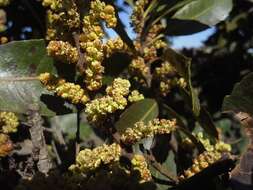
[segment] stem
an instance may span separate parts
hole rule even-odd
[[[151,10],[156,6],[157,0],[153,0],[145,11],[143,17],[145,21],[145,19],[146,17]]]

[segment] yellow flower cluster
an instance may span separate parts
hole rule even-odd
[[[54,10],[58,10],[63,8],[63,1],[65,0],[43,0],[42,5],[46,7],[50,7],[50,9]]]
[[[70,166],[70,170],[75,173],[87,173],[93,171],[98,168],[103,164],[107,165],[112,164],[119,161],[121,154],[121,148],[118,144],[112,143],[114,144],[108,145],[104,144],[92,150],[90,149],[85,149],[79,152],[76,159],[76,164]]]
[[[148,182],[148,181],[152,180],[152,178],[150,170],[148,169],[148,165],[144,157],[144,156],[136,154],[135,154],[131,161],[132,167],[134,171],[138,171],[140,175],[141,181],[140,179],[140,183]]]
[[[77,63],[78,59],[78,53],[77,48],[73,47],[69,42],[57,41],[50,41],[47,47],[48,54],[56,59],[60,60],[60,61],[72,63]]]
[[[144,15],[145,7],[149,2],[149,0],[137,0],[135,3],[135,5],[133,9],[133,12],[131,18],[134,28],[134,31],[139,34],[141,33],[144,26],[144,18],[143,20]]]
[[[102,75],[104,71],[104,68],[101,63],[104,59],[103,44],[102,39],[104,35],[101,25],[100,21],[103,19],[108,27],[115,27],[117,23],[117,20],[115,16],[115,10],[111,5],[107,5],[99,0],[93,0],[91,4],[90,10],[88,15],[84,17],[83,22],[83,32],[80,38],[80,44],[82,48],[85,53],[86,60],[85,81],[87,88],[91,91],[99,89],[102,85]]]
[[[98,123],[104,120],[107,116],[109,114],[113,113],[118,110],[123,110],[127,105],[127,99],[124,97],[129,94],[130,82],[125,79],[117,78],[113,81],[112,85],[107,87],[106,90],[107,95],[103,97],[95,99],[86,104],[86,107],[85,112],[87,115],[87,119],[91,122]]]
[[[17,116],[14,113],[10,112],[0,112],[0,132],[8,134],[8,133],[12,133],[17,131],[17,128],[19,124]]]
[[[149,68],[148,67],[145,63],[145,61],[142,57],[138,57],[134,59],[133,59],[130,65],[129,66],[129,71],[131,75],[135,76],[135,78],[139,81],[140,81],[144,78],[146,78],[149,72]]]
[[[128,46],[124,43],[122,39],[118,37],[119,38],[113,39],[109,39],[103,46],[104,55],[107,57],[109,57],[115,52],[128,52],[129,50]]]
[[[6,6],[10,4],[10,0],[0,0],[0,6]]]
[[[9,136],[8,135],[9,133],[13,133],[17,131],[17,128],[19,124],[17,116],[14,113],[10,112],[0,112],[0,157],[2,157],[6,156],[12,151],[13,147],[12,141],[11,141]]]
[[[143,94],[140,94],[138,90],[135,90],[131,91],[130,95],[128,97],[128,101],[131,102],[136,102],[144,99],[144,98]]]
[[[199,155],[193,161],[193,165],[188,169],[184,171],[184,175],[180,177],[182,178],[180,179],[188,178],[198,173],[212,164],[218,161],[222,157],[222,153],[231,151],[231,146],[221,141],[217,142],[215,145],[211,145],[209,139],[205,139],[202,132],[201,132],[196,135],[196,136],[198,140],[202,143],[206,150],[206,151]]]
[[[163,62],[160,67],[155,68],[155,73],[154,71],[153,79],[157,80],[160,84],[159,87],[160,93],[164,96],[165,96],[170,92],[173,87],[178,86],[182,88],[186,88],[187,84],[184,78],[178,78],[177,75],[176,69],[168,62]]]
[[[74,104],[85,104],[89,101],[89,97],[87,92],[78,85],[73,84],[75,83],[66,82],[64,79],[60,79],[54,76],[49,73],[42,73],[41,75],[40,73],[39,79],[44,86],[50,91],[52,91],[54,92],[59,96],[70,101]]]
[[[148,122],[148,124],[146,125],[141,121],[142,122],[137,122],[133,128],[127,128],[121,136],[121,141],[126,144],[130,144],[128,145],[134,144],[144,138],[146,138],[151,137],[158,134],[168,134],[175,130],[176,128],[176,121],[175,119],[171,120],[161,119],[155,119],[153,120]]]
[[[7,134],[0,133],[0,157],[4,157],[6,156],[13,150],[13,146],[12,142]]]
[[[74,0],[43,0],[43,3],[42,1],[43,6],[48,7],[51,9],[47,11],[47,28],[48,26],[46,39],[49,40],[61,40],[66,41],[70,38],[72,34],[71,30],[79,28],[80,24],[80,15],[79,15],[77,6]]]
[[[198,157],[193,160],[193,165],[188,169],[184,171],[184,175],[181,175],[180,178],[182,180],[186,178],[189,178],[196,174],[200,172],[204,169],[208,167],[212,164],[216,162],[220,159],[222,155],[221,152],[215,151],[206,151],[201,154],[197,156]]]

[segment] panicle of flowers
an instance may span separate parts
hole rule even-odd
[[[142,183],[147,182],[152,180],[152,176],[150,170],[148,169],[148,165],[143,155],[135,154],[131,161],[132,167],[132,168],[134,171],[138,171],[140,175],[140,183]]]
[[[46,7],[49,7],[49,10],[47,12],[47,23],[48,27],[46,40],[67,40],[68,38],[71,34],[71,30],[73,30],[79,28],[81,22],[80,20],[80,16],[78,12],[77,6],[74,0],[43,0],[42,4]]]
[[[129,66],[129,72],[136,80],[141,82],[142,80],[146,78],[149,72],[149,68],[148,67],[145,63],[145,60],[141,57],[136,57],[138,58],[134,58]]]
[[[78,59],[78,53],[77,48],[72,46],[69,42],[57,41],[52,41],[54,40],[50,41],[47,47],[48,54],[56,59],[61,61],[64,62],[73,63],[77,63]]]
[[[86,61],[85,78],[85,82],[87,86],[87,89],[91,91],[99,89],[102,85],[102,75],[104,71],[104,68],[101,63],[104,58],[103,45],[102,39],[104,35],[101,25],[100,21],[103,20],[106,22],[107,27],[115,27],[117,23],[117,20],[115,16],[115,12],[114,7],[110,5],[106,5],[105,3],[97,0],[91,2],[90,10],[88,15],[84,16],[83,23],[83,32],[80,38],[80,44],[82,49],[85,53]]]
[[[170,92],[172,91],[170,90],[176,86],[178,86],[182,88],[186,88],[187,84],[184,78],[180,77],[180,79],[177,75],[177,72],[175,68],[168,62],[163,62],[160,67],[155,68],[155,73],[154,71],[153,78],[154,80],[159,82],[159,90],[162,95],[165,96]]]
[[[10,112],[0,112],[0,132],[7,134],[9,133],[13,133],[17,131],[17,128],[19,124],[17,116],[14,113]]]
[[[193,165],[191,167],[184,171],[184,175],[180,176],[181,180],[188,178],[198,173],[204,169],[208,167],[212,164],[218,161],[222,158],[222,154],[224,153],[228,153],[231,151],[231,147],[230,145],[225,143],[222,141],[218,141],[216,144],[212,145],[209,140],[210,139],[205,139],[202,132],[201,132],[196,135],[196,136],[201,143],[202,143],[206,150],[195,158],[193,161]]]
[[[116,39],[109,39],[103,46],[104,55],[107,57],[110,57],[113,53],[118,52],[131,52],[128,47],[123,41],[121,38],[117,37]]]
[[[4,157],[8,155],[13,149],[13,145],[11,139],[10,141],[10,137],[6,134],[2,133],[0,133],[0,157]]]
[[[130,144],[128,145],[134,144],[142,139],[150,137],[153,137],[154,135],[161,134],[168,134],[175,130],[176,128],[176,121],[175,119],[171,120],[161,119],[155,119],[153,120],[148,122],[148,124],[146,125],[141,121],[136,123],[134,127],[132,128],[127,128],[123,133],[121,136],[121,141],[126,144]]]
[[[144,99],[143,93],[142,95],[138,90],[134,90],[132,91],[131,92],[128,97],[128,101],[132,103],[135,102],[139,101]]]
[[[127,101],[126,97],[129,93],[130,83],[127,79],[117,78],[113,81],[112,85],[107,87],[106,90],[107,95],[100,98],[97,98],[93,100],[86,104],[85,114],[86,113],[87,114],[87,118],[90,122],[97,123],[102,122],[108,115],[109,114],[113,113],[118,110],[123,110],[127,105]]]
[[[140,35],[140,33],[141,33],[145,23],[144,22],[144,13],[146,5],[149,3],[149,0],[138,0],[135,2],[135,6],[133,8],[133,12],[131,16],[132,23],[134,27],[134,31],[138,34]]]
[[[102,144],[104,145],[100,146],[93,149],[94,150],[89,149],[85,149],[79,152],[76,159],[76,163],[75,164],[70,166],[70,170],[75,173],[88,173],[93,171],[98,168],[102,165],[109,165],[119,161],[121,154],[121,149],[120,145],[114,143],[110,145]]]
[[[49,73],[42,73],[41,75],[40,73],[39,79],[43,85],[47,88],[47,90],[55,92],[56,94],[57,95],[72,102],[74,104],[85,104],[89,101],[89,97],[87,92],[78,85],[77,85],[73,83],[67,82],[63,79],[58,78],[54,76]]]

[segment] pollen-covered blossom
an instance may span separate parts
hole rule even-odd
[[[89,101],[89,97],[87,91],[81,88],[80,85],[77,85],[73,83],[67,82],[63,79],[60,79],[48,73],[42,73],[41,75],[40,73],[39,79],[44,86],[50,91],[52,91],[56,93],[59,96],[70,101],[74,104],[80,104],[78,103],[85,104]]]
[[[107,5],[99,0],[91,1],[90,11],[88,15],[84,16],[83,21],[83,32],[80,37],[80,45],[85,53],[86,61],[85,78],[85,82],[88,90],[92,91],[97,90],[102,86],[102,75],[104,71],[104,67],[102,66],[102,62],[104,58],[104,52],[102,38],[103,40],[104,33],[100,21],[103,20],[106,22],[107,27],[115,27],[117,23],[117,20],[115,16],[115,11],[113,6]]]
[[[5,134],[12,133],[17,131],[17,128],[19,124],[17,116],[14,113],[10,112],[0,112],[0,132],[5,133]]]
[[[148,182],[148,181],[152,180],[152,176],[150,170],[148,169],[148,165],[144,157],[144,156],[137,154],[135,154],[131,161],[132,166],[133,170],[138,171],[140,175],[140,183]]]
[[[145,60],[141,57],[136,57],[138,58],[133,59],[130,65],[129,66],[129,71],[131,75],[135,76],[139,79],[145,78],[148,74],[149,70],[148,66],[145,64]]]
[[[94,150],[89,149],[85,149],[79,152],[76,159],[76,164],[72,165],[71,165],[69,169],[73,172],[78,173],[87,173],[92,171],[96,169],[102,165],[107,165],[112,164],[119,161],[121,154],[121,148],[118,144],[114,143],[110,145],[102,144],[104,145],[100,146],[93,149]]]
[[[144,99],[144,98],[143,94],[139,93],[139,91],[138,90],[135,90],[131,91],[131,92],[128,97],[128,101],[131,102],[136,102]]]
[[[113,113],[118,110],[123,110],[127,105],[127,100],[125,96],[129,95],[130,82],[125,79],[117,78],[113,81],[112,85],[107,87],[106,91],[107,95],[100,98],[97,98],[93,100],[86,104],[86,107],[85,112],[87,115],[87,119],[91,122],[98,123],[104,120],[108,115],[109,114]]]
[[[8,155],[13,149],[13,145],[11,140],[10,139],[8,135],[1,133],[0,134],[0,157],[4,157]]]
[[[75,63],[77,63],[78,59],[78,53],[77,48],[73,47],[69,42],[57,41],[50,41],[47,47],[47,51],[50,56],[54,57],[54,58],[64,62]]]
[[[133,144],[141,140],[141,139],[151,137],[158,134],[168,134],[175,130],[176,128],[176,121],[175,119],[171,120],[161,119],[155,119],[153,120],[148,122],[148,124],[146,125],[141,121],[142,122],[137,122],[133,128],[127,128],[123,133],[121,136],[121,141],[126,144]]]
[[[114,39],[110,39],[106,42],[107,43],[103,45],[103,50],[106,57],[110,57],[113,53],[118,52],[128,52],[129,50],[128,46],[124,43],[122,39],[118,37],[119,38]]]

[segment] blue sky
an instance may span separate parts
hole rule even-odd
[[[213,27],[201,32],[190,35],[173,37],[171,38],[172,42],[172,47],[176,49],[189,48],[197,48],[202,46],[204,41],[215,32],[215,28]],[[123,0],[118,0],[116,4],[121,7],[124,8],[125,12],[121,12],[119,15],[120,18],[125,25],[126,27],[127,32],[131,39],[135,38],[135,34],[132,29],[129,23],[130,23],[129,14],[130,16],[132,12],[131,8],[127,6],[123,6]],[[109,29],[108,32],[109,36],[113,38],[117,36],[117,35],[113,30]]]

